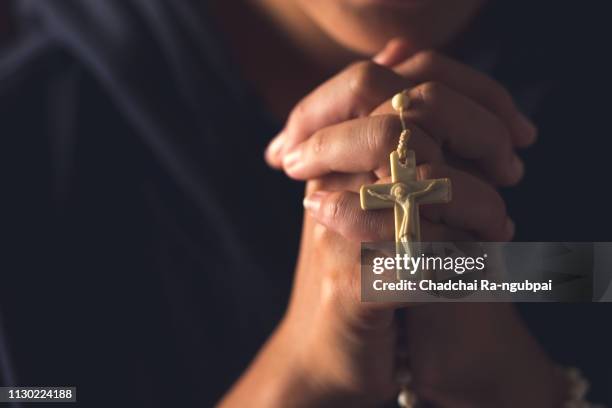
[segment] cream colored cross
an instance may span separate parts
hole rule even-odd
[[[415,245],[421,240],[420,229],[419,204],[444,203],[449,202],[451,198],[451,184],[449,178],[416,181],[416,164],[414,151],[408,150],[404,163],[400,162],[397,150],[390,153],[390,164],[392,179],[392,183],[365,185],[361,187],[360,194],[361,206],[363,210],[381,209],[394,207],[396,251],[400,254],[406,254],[410,256],[418,256]]]

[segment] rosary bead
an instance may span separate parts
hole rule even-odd
[[[391,102],[394,109],[399,112],[402,109],[407,109],[409,106],[409,99],[407,94],[403,91],[399,93],[395,95],[394,95]]]
[[[400,407],[403,408],[414,408],[416,405],[416,397],[413,393],[406,389],[404,389],[399,393],[397,402]]]

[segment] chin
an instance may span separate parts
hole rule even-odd
[[[371,56],[379,52],[387,43],[390,39],[401,37],[410,45],[413,53],[435,46],[435,42],[422,33],[411,30],[404,26],[396,29],[388,26],[383,29],[377,26],[371,27],[366,24],[360,24],[349,28],[345,27],[341,30],[328,29],[328,34],[336,41],[345,48],[362,55],[367,56]]]
[[[450,41],[470,20],[477,12],[484,0],[467,0],[460,2],[453,0],[310,0],[301,2],[303,8],[318,25],[331,37],[344,47],[364,55],[376,54],[391,38],[402,37],[414,45],[414,52],[441,46]]]
[[[327,6],[316,10],[310,9],[310,15],[327,34],[342,46],[362,55],[373,55],[383,48],[391,38],[401,37],[413,44],[415,52],[435,45],[435,31],[427,22],[430,18],[424,18],[423,13],[390,7],[373,5],[357,7],[348,6],[342,1],[333,2],[328,0]],[[324,8],[326,12],[322,14]]]

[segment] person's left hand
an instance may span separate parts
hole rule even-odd
[[[502,211],[490,211],[495,193],[491,186],[516,184],[523,175],[522,164],[514,152],[515,147],[530,145],[535,139],[535,129],[517,110],[506,92],[492,80],[458,63],[427,52],[403,64],[403,75],[411,75],[413,86],[411,92],[417,101],[408,114],[413,128],[412,148],[416,149],[422,175],[428,178],[450,176],[453,182],[454,204],[424,212],[430,240],[450,240],[476,237],[485,240],[509,240],[512,236],[512,224],[505,220],[505,207],[501,204]],[[308,180],[305,204],[308,210],[304,228],[309,231],[316,222],[325,226],[327,244],[334,253],[327,257],[320,254],[323,248],[315,242],[302,243],[302,249],[315,247],[319,253],[318,258],[301,253],[300,259],[310,258],[311,265],[300,265],[305,270],[317,267],[316,262],[326,262],[323,269],[348,268],[358,269],[359,259],[344,259],[360,253],[355,248],[338,251],[333,248],[351,248],[366,240],[391,240],[393,236],[391,212],[368,215],[360,210],[356,192],[361,184],[387,180],[388,174],[388,156],[399,134],[399,120],[390,109],[389,98],[399,91],[397,78],[383,68],[364,64],[352,68],[366,70],[356,82],[359,86],[342,93],[342,77],[331,80],[302,101],[293,112],[286,128],[267,151],[267,160],[271,165],[284,169],[292,178]],[[442,406],[552,406],[558,397],[558,383],[551,363],[521,322],[512,306],[503,304],[436,304],[407,308],[411,360],[418,392],[428,400]],[[430,82],[434,76],[448,80],[452,85]],[[444,162],[441,144],[452,157]],[[491,222],[483,222],[483,216],[492,216]],[[380,80],[388,82],[386,94]],[[304,238],[317,236],[306,230]],[[369,83],[377,75],[378,84]]]
[[[448,163],[465,165],[469,170],[495,185],[514,185],[523,177],[523,164],[515,149],[531,145],[536,139],[536,128],[526,116],[519,111],[507,90],[491,78],[463,64],[431,51],[424,51],[403,60],[402,42],[392,41],[373,61],[361,61],[353,64],[317,88],[298,103],[291,113],[284,128],[270,144],[266,152],[266,159],[272,167],[283,169],[290,177],[302,180],[312,179],[332,173],[367,173],[371,168],[378,177],[387,167],[389,151],[395,147],[399,134],[399,120],[388,102],[394,94],[408,88],[411,104],[405,114],[413,135],[410,142],[410,148],[417,150],[417,160],[431,162],[444,158]],[[329,135],[343,133],[343,138],[333,140]]]

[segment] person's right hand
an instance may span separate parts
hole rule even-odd
[[[405,114],[412,133],[409,148],[415,150],[421,162],[437,162],[442,160],[455,167],[467,170],[493,184],[503,186],[516,184],[523,175],[523,163],[515,152],[516,148],[530,146],[536,139],[536,128],[517,108],[508,92],[498,83],[489,77],[465,65],[431,51],[422,52],[403,60],[402,42],[392,41],[388,47],[374,59],[387,66],[371,61],[362,61],[353,64],[323,84],[308,95],[293,109],[283,130],[270,144],[266,152],[266,159],[271,166],[283,169],[290,177],[305,180],[322,177],[331,173],[346,173],[369,172],[368,168],[373,168],[375,176],[385,175],[388,165],[388,153],[396,147],[399,134],[399,119],[388,102],[393,95],[408,88],[411,104]]]
[[[409,356],[417,390],[422,397],[439,406],[508,406],[541,407],[554,406],[560,396],[553,366],[510,305],[444,304],[413,307],[397,304],[368,304],[360,301],[360,241],[393,240],[394,231],[392,211],[361,211],[357,192],[361,184],[378,180],[388,182],[388,153],[395,149],[400,131],[400,122],[388,99],[401,81],[396,72],[367,62],[354,65],[313,92],[296,107],[291,116],[297,129],[292,132],[288,122],[284,143],[289,144],[282,160],[283,169],[293,178],[309,179],[305,204],[308,210],[291,306],[285,320],[286,327],[293,327],[295,349],[300,350],[302,366],[310,368],[316,378],[337,394],[365,404],[382,402],[395,392],[393,373],[396,329],[391,312],[402,307],[408,322]],[[419,178],[451,177],[454,199],[447,205],[423,207],[422,230],[425,240],[451,241],[469,239],[504,241],[513,238],[513,222],[507,217],[505,204],[493,186],[515,184],[523,175],[522,164],[514,149],[532,144],[536,136],[534,126],[517,111],[507,92],[490,78],[437,54],[425,53],[399,67],[416,79],[415,66],[423,70],[422,78],[443,77],[471,96],[464,96],[444,85],[433,82],[417,83],[409,92],[413,102],[406,115],[413,133],[408,145],[417,153]],[[332,117],[334,107],[340,112],[371,112],[366,116],[326,125],[293,147],[289,134],[299,139],[301,131],[319,119],[323,124]],[[362,84],[351,90],[341,87],[350,76]]]
[[[457,232],[494,240],[509,240],[513,233],[507,226],[505,206],[493,188],[481,179],[503,185],[515,184],[522,176],[522,166],[514,151],[515,147],[528,145],[535,139],[535,131],[518,111],[505,91],[483,75],[433,54],[427,53],[414,60],[412,65],[402,69],[413,74],[411,80],[391,69],[369,62],[354,64],[306,97],[294,110],[285,129],[268,150],[267,159],[272,166],[283,167],[292,178],[313,179],[308,183],[309,214],[305,220],[299,260],[291,303],[283,322],[235,389],[224,402],[230,407],[250,398],[264,406],[322,406],[326,404],[340,406],[370,406],[382,403],[397,391],[393,378],[395,331],[393,316],[398,304],[369,304],[360,302],[359,241],[367,238],[392,239],[392,218],[382,212],[366,217],[360,211],[354,194],[361,185],[388,175],[388,153],[396,147],[400,120],[389,109],[388,100],[397,92],[409,87],[417,103],[409,113],[413,131],[410,148],[415,149],[422,168],[435,170],[422,172],[425,176],[452,176],[456,201],[431,220],[424,220],[424,232],[437,231],[437,240],[454,240]],[[477,338],[476,347],[495,342],[477,327],[465,332],[465,340]],[[440,321],[438,334],[448,333],[457,336],[456,326]],[[432,76],[453,82],[453,87],[438,83]],[[454,156],[451,163],[444,163],[442,151]],[[444,372],[443,367],[430,366],[427,372]],[[453,174],[436,174],[435,169],[445,169]],[[501,316],[485,313],[489,322]],[[467,199],[474,194],[478,197],[478,204]],[[264,395],[254,390],[263,388],[268,390]]]

